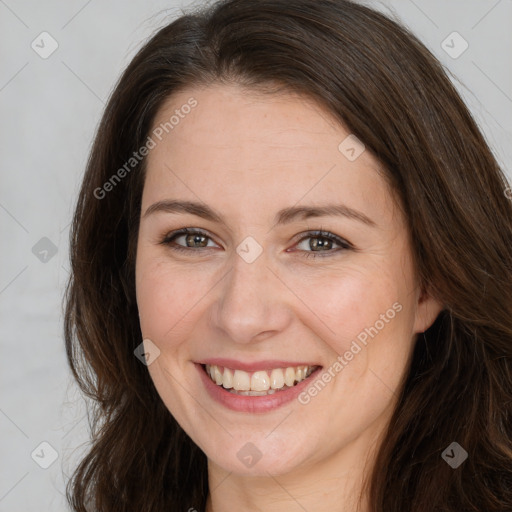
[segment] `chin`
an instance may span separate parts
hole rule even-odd
[[[216,442],[214,446],[206,446],[204,450],[208,458],[209,462],[221,467],[226,471],[241,475],[269,477],[269,475],[276,476],[292,472],[302,466],[307,456],[304,450],[304,443],[296,441],[292,446],[290,436],[287,443],[283,443],[281,437],[272,441],[264,438],[270,434],[266,433],[259,435],[243,435],[231,437],[227,436],[223,443]],[[213,443],[210,438],[208,444]]]

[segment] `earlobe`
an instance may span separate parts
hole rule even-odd
[[[440,313],[444,308],[443,304],[436,299],[426,290],[422,289],[418,299],[414,328],[414,333],[423,333],[432,325]]]

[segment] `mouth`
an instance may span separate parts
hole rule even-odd
[[[321,367],[317,365],[307,365],[291,366],[251,372],[240,369],[235,369],[213,364],[201,364],[203,370],[212,382],[232,394],[245,396],[258,397],[271,395],[275,393],[281,393],[294,387],[310,377],[310,375]]]

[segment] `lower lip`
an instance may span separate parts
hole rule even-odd
[[[309,377],[292,387],[282,391],[277,391],[273,394],[262,396],[247,396],[235,394],[230,392],[222,386],[216,385],[206,373],[202,365],[195,363],[205,387],[211,398],[222,405],[234,411],[254,413],[267,412],[277,408],[296,399],[298,396],[310,382],[310,378],[316,375],[321,370],[321,366],[311,373]]]

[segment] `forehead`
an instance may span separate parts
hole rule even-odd
[[[235,149],[251,151],[259,147],[265,147],[271,150],[271,156],[289,153],[294,150],[303,151],[316,149],[321,139],[325,140],[317,152],[325,150],[330,141],[325,139],[326,135],[336,140],[340,137],[340,126],[326,110],[322,108],[309,98],[290,93],[270,94],[249,90],[233,85],[213,85],[208,87],[189,89],[178,93],[168,98],[158,113],[154,122],[154,127],[163,126],[173,115],[186,110],[185,105],[193,99],[198,103],[188,114],[182,114],[176,125],[162,136],[175,146],[185,143],[190,146],[197,145],[202,149],[213,148],[220,158],[228,153],[232,158]]]
[[[245,90],[237,86],[216,85],[207,87],[186,89],[170,97],[159,111],[153,123],[152,133],[158,130],[161,140],[153,136],[156,144],[148,156],[143,204],[169,198],[188,198],[220,205],[225,209],[233,204],[233,215],[244,205],[244,212],[250,206],[263,212],[270,208],[298,203],[313,204],[344,201],[355,208],[363,209],[368,216],[377,218],[394,209],[390,191],[380,172],[379,163],[352,138],[350,133],[323,108],[311,99],[293,94],[264,94]],[[356,151],[346,153],[347,147]]]

